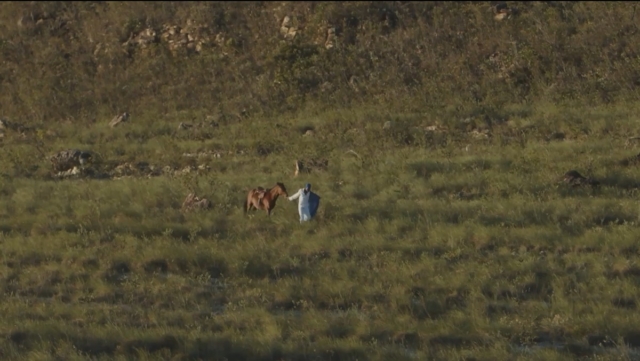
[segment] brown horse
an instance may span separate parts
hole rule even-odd
[[[278,198],[281,195],[288,197],[287,191],[283,183],[278,182],[274,187],[266,190],[262,187],[258,187],[251,190],[248,193],[244,207],[245,215],[249,210],[256,209],[262,209],[267,211],[268,216],[270,216],[271,212],[275,206]]]

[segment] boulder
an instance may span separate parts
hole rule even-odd
[[[336,30],[334,27],[330,27],[327,31],[327,36],[324,45],[327,50],[337,47],[337,41]]]
[[[293,40],[295,37],[297,33],[297,28],[293,26],[293,22],[291,17],[289,16],[285,16],[281,24],[280,31],[281,35],[287,40]]]
[[[600,185],[600,182],[592,178],[582,176],[578,171],[574,170],[570,170],[564,174],[563,181],[573,187],[584,186],[589,186],[596,187]]]

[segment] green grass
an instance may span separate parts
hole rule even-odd
[[[449,133],[420,135],[410,127],[434,124],[421,114],[396,114],[396,128],[383,132],[384,115],[374,108],[330,111],[283,119],[255,119],[251,127],[241,124],[222,125],[206,138],[200,130],[173,131],[180,121],[190,121],[191,113],[158,123],[152,115],[111,130],[100,124],[84,128],[56,127],[57,137],[43,138],[42,149],[49,153],[71,146],[99,152],[103,162],[93,166],[105,170],[121,162],[144,161],[159,167],[209,164],[210,171],[145,178],[51,180],[49,165],[33,145],[11,132],[5,138],[0,159],[5,175],[0,181],[1,283],[3,288],[0,351],[4,359],[111,359],[385,360],[392,359],[477,360],[634,359],[632,347],[640,346],[637,308],[639,266],[637,185],[640,169],[618,162],[639,152],[635,144],[624,145],[627,137],[640,133],[636,106],[630,104],[607,108],[577,109],[547,106],[506,108],[510,123],[493,127],[490,139],[475,139],[452,119],[441,119]],[[291,194],[308,181],[324,199],[316,220],[300,226],[295,203],[280,199],[270,220],[261,211],[248,218],[241,213],[247,189],[260,185],[268,187],[283,181]],[[603,183],[599,190],[571,189],[556,181],[570,168],[595,177]],[[297,155],[329,158],[329,168],[293,178],[293,162]],[[213,209],[183,214],[180,204],[190,190],[213,201]],[[222,158],[185,158],[182,152],[225,150]],[[606,336],[618,345],[613,348],[588,346]],[[544,138],[554,131],[563,131],[568,139],[548,142]],[[304,138],[298,128],[313,125],[315,136]],[[363,160],[344,153],[352,148]],[[244,150],[243,154],[227,155],[229,150]]]
[[[380,2],[286,3],[179,2],[0,2],[0,116],[28,129],[9,127],[1,132],[0,169],[0,356],[3,360],[158,359],[187,360],[603,360],[638,359],[639,206],[640,166],[625,160],[638,154],[640,142],[628,139],[640,135],[637,98],[640,70],[636,5],[631,2],[509,2],[519,10],[512,18],[497,22],[486,2]],[[241,209],[249,188],[268,187],[282,181],[291,194],[308,181],[323,198],[317,218],[300,226],[295,203],[280,199],[270,219],[261,211],[245,217]],[[46,156],[71,147],[95,152],[94,174],[110,173],[119,165],[145,162],[164,173],[150,177],[141,171],[125,177],[55,179]],[[161,35],[164,24],[185,27],[192,22],[209,28],[189,31],[192,36],[211,39],[197,55],[182,49],[172,54],[165,38],[144,48],[122,44],[128,37],[148,28]],[[600,189],[572,189],[557,181],[572,168],[601,182]],[[181,203],[191,191],[213,202],[210,210],[184,214]],[[328,168],[293,178],[296,160],[328,160]],[[286,14],[299,30],[294,40],[283,40],[278,27]],[[335,27],[339,46],[328,50],[323,46],[328,27]],[[109,119],[126,110],[131,121],[110,129]],[[221,157],[184,157],[184,153],[219,152]],[[187,130],[177,130],[181,122],[197,125]],[[183,174],[187,167],[203,168]]]

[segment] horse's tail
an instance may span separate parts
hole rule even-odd
[[[248,210],[249,200],[250,194],[249,192],[249,196],[248,194],[244,201],[243,208],[244,210],[244,214],[247,214]]]
[[[243,204],[243,208],[244,214],[246,214],[248,209],[247,210],[248,199],[245,199]]]

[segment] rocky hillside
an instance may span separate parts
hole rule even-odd
[[[384,2],[4,2],[0,4],[0,49],[2,56],[0,70],[2,115],[32,122],[68,121],[81,123],[125,112],[155,116],[185,110],[217,111],[233,117],[265,116],[312,106],[318,108],[373,104],[408,110],[447,107],[453,109],[476,104],[495,107],[505,103],[546,101],[611,102],[635,99],[640,81],[640,18],[635,3],[575,2],[410,2]]]

